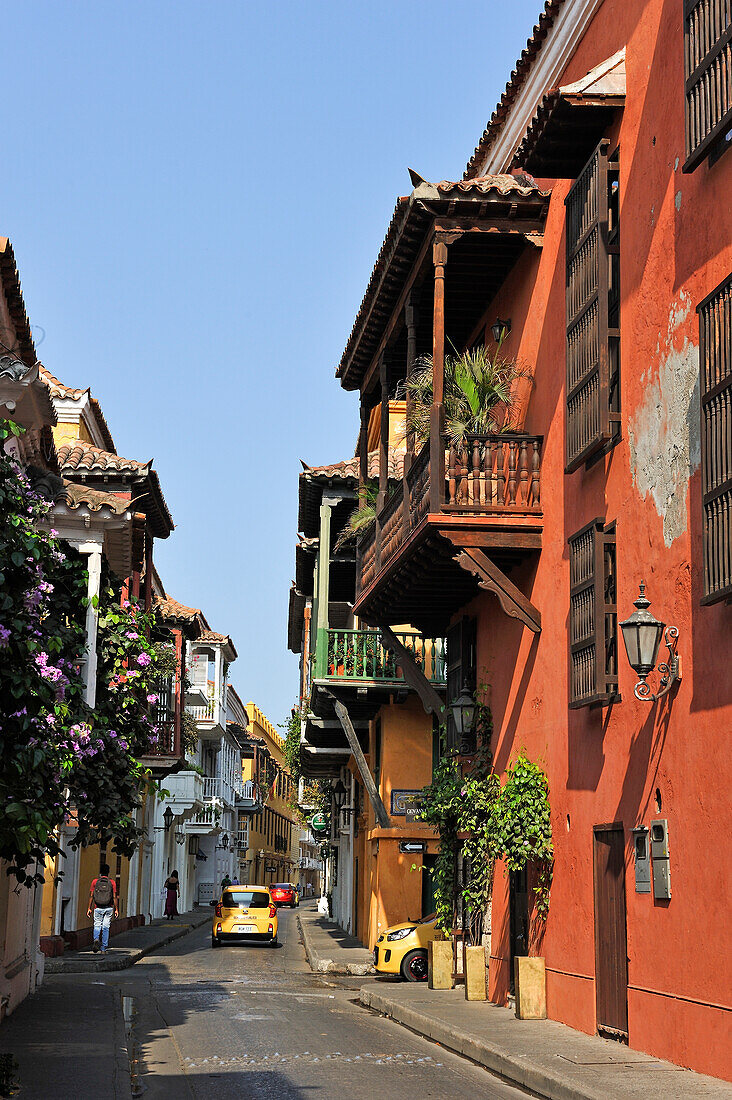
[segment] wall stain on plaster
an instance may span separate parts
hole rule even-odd
[[[682,196],[682,190],[678,190],[675,196],[675,206],[677,211],[679,211],[681,206]]]
[[[692,344],[687,337],[680,339],[679,331],[692,310],[690,296],[682,291],[677,302],[671,308],[662,347],[660,338],[656,349],[659,360],[658,375],[647,383],[643,400],[628,424],[631,471],[634,483],[644,500],[650,493],[657,512],[662,519],[664,543],[668,547],[687,530],[687,489],[689,478],[700,463],[700,412],[698,347]]]

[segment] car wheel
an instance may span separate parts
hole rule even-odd
[[[413,950],[407,954],[403,960],[401,967],[401,973],[403,978],[410,982],[426,981],[428,974],[428,959],[427,952],[423,950]]]
[[[212,938],[211,943],[212,948],[216,948],[220,946],[221,942],[216,936],[212,934]]]

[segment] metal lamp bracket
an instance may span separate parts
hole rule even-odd
[[[678,636],[679,632],[676,627],[671,626],[666,628],[664,632],[664,642],[668,651],[668,659],[658,664],[657,669],[661,677],[658,692],[652,693],[645,677],[641,678],[635,686],[634,693],[637,699],[653,703],[668,693],[675,684],[681,681],[682,677],[681,657],[677,653]]]

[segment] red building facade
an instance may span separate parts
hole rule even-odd
[[[506,1002],[514,953],[541,955],[546,959],[548,1015],[587,1033],[599,1032],[698,1071],[732,1079],[730,1025],[730,769],[725,736],[732,723],[729,646],[732,627],[732,155],[727,148],[732,116],[729,9],[720,2],[551,0],[460,183],[413,191],[433,218],[433,264],[421,285],[437,370],[446,338],[460,347],[490,336],[495,321],[511,319],[502,350],[532,372],[532,384],[521,383],[514,487],[495,505],[477,507],[468,485],[478,465],[456,466],[440,441],[440,389],[436,381],[431,452],[407,456],[403,501],[389,496],[363,545],[356,613],[374,624],[401,622],[412,605],[420,629],[440,630],[472,618],[476,630],[475,675],[489,686],[495,768],[502,774],[521,749],[545,767],[550,784],[555,861],[548,920],[539,920],[532,906],[532,883],[497,872],[494,885],[489,989],[492,1000]],[[400,247],[393,222],[338,373],[345,388],[360,387],[367,410],[381,376],[383,397],[428,339],[406,322],[402,346],[394,318],[408,297],[387,297],[385,272]],[[657,702],[637,699],[618,624],[632,612],[642,580],[656,617],[678,628],[683,678]],[[541,231],[527,223],[526,246],[506,258],[492,243],[470,257],[498,273],[478,311],[465,239],[493,215],[476,200],[510,193],[506,172],[530,189],[483,230],[509,239],[507,222],[550,191]],[[662,852],[649,864],[650,888],[636,878],[636,838],[647,845],[654,821],[666,829],[671,894],[652,882]],[[484,563],[469,589],[462,546]],[[427,469],[429,493],[419,498],[415,469]],[[441,548],[431,618],[425,607]],[[388,319],[378,327],[379,300]]]

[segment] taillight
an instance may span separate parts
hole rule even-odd
[[[275,916],[277,911],[275,905],[271,904],[269,908],[269,915],[271,918]]]
[[[215,913],[216,917],[222,917],[223,913],[222,912],[222,907],[221,902],[217,903],[215,909]]]

